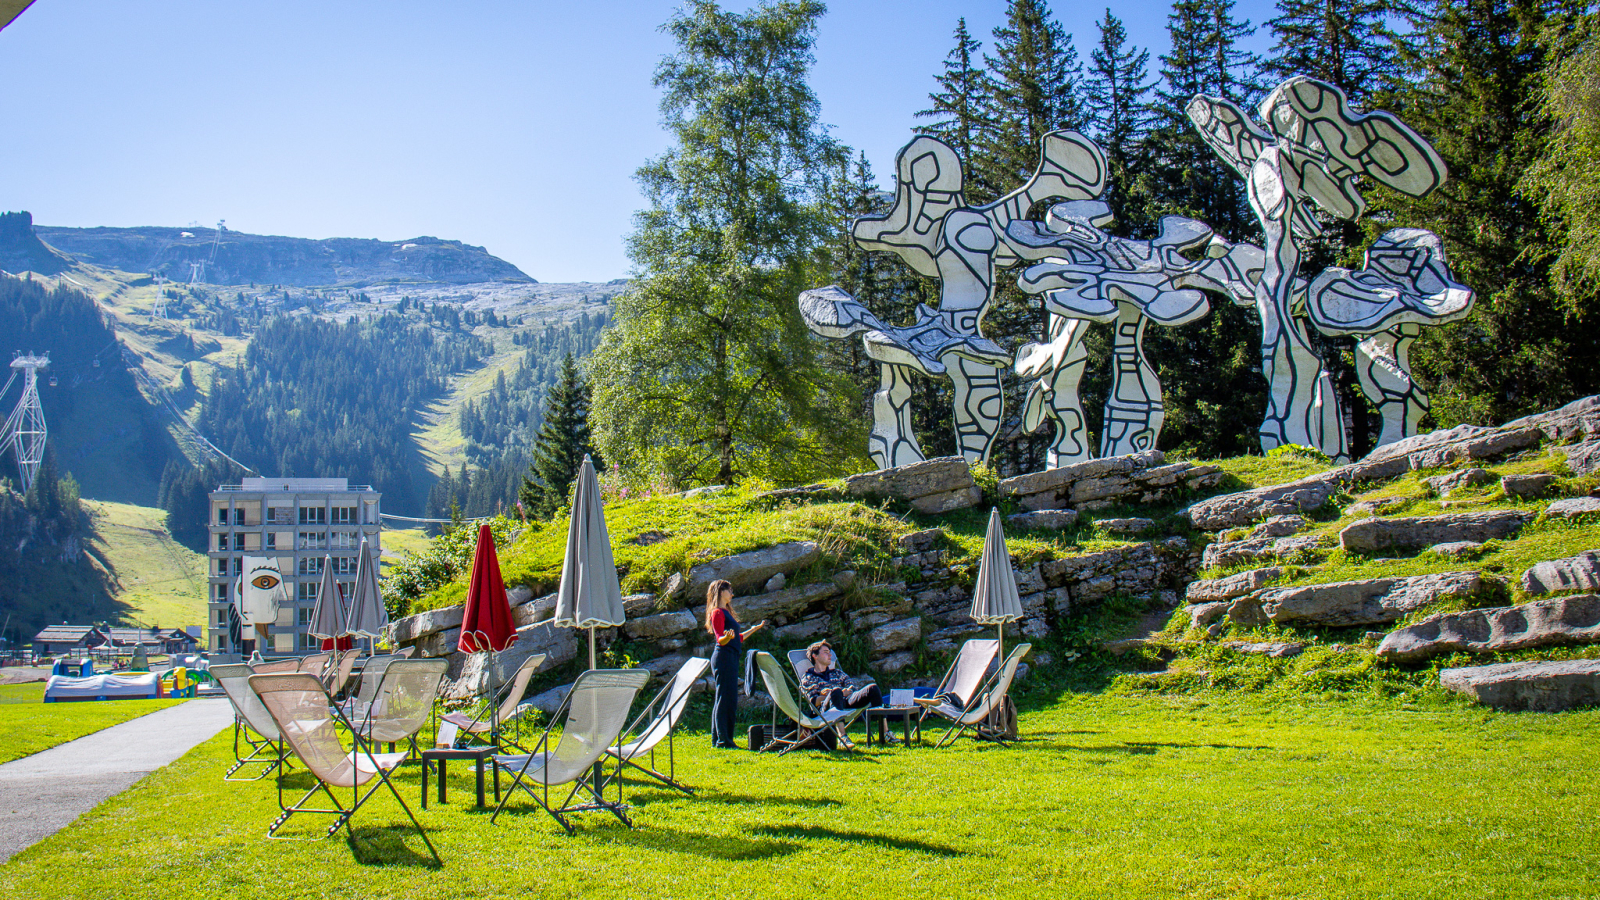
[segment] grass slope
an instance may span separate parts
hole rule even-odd
[[[163,510],[126,504],[86,500],[83,504],[91,517],[94,538],[90,544],[95,556],[109,569],[113,597],[121,609],[121,617],[124,622],[177,627],[206,624],[206,557],[175,542],[167,532]]]
[[[42,703],[44,683],[0,685],[0,764],[20,758],[183,701],[171,699],[61,703]]]
[[[355,818],[356,841],[269,842],[264,831],[277,812],[272,783],[226,784],[218,777],[230,754],[224,734],[0,867],[0,892],[8,896],[112,896],[124,890],[129,873],[162,885],[170,897],[512,897],[794,896],[847,886],[852,893],[1121,898],[1527,898],[1592,896],[1600,885],[1600,862],[1590,850],[1600,831],[1593,810],[1600,788],[1580,764],[1600,732],[1600,712],[1534,716],[1497,714],[1451,702],[1408,709],[1362,702],[1273,705],[1248,700],[1138,699],[1068,695],[1021,716],[1025,741],[1007,748],[964,741],[954,749],[909,748],[775,757],[709,749],[704,734],[685,734],[678,745],[679,773],[700,791],[696,799],[641,785],[629,791],[638,828],[629,831],[603,812],[582,814],[571,839],[524,799],[495,826],[470,805],[470,771],[457,766],[451,803],[419,814],[447,863],[442,871],[427,867],[424,848],[386,792]],[[200,811],[207,825],[172,839],[173,814]],[[406,768],[399,786],[415,809],[418,768]],[[311,837],[315,824],[291,819],[288,833]]]

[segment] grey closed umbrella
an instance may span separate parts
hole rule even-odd
[[[1023,612],[1013,570],[1005,543],[998,508],[992,508],[970,613],[971,618],[979,624],[996,625],[1000,643],[1000,658],[1004,659],[1003,644],[1003,624],[1021,619]]]
[[[625,620],[625,613],[608,533],[604,519],[599,485],[591,459],[586,455],[579,470],[554,620],[556,627],[586,628],[589,632],[589,669],[595,669],[594,628],[621,626]]]
[[[364,535],[360,544],[356,576],[349,609],[348,634],[373,638],[381,636],[389,621],[388,613],[382,601],[377,579],[376,565],[370,552]]]
[[[336,640],[348,633],[348,617],[344,602],[334,577],[331,557],[325,557],[322,578],[307,632],[313,637],[325,640]]]

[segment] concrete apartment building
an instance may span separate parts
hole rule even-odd
[[[291,607],[280,608],[277,623],[269,628],[270,646],[257,648],[270,655],[305,654],[321,645],[306,632],[320,583],[325,556],[331,556],[335,576],[349,597],[354,580],[361,537],[365,535],[375,565],[381,548],[380,493],[365,485],[348,485],[345,478],[244,478],[239,485],[223,485],[209,495],[209,593],[206,648],[218,652],[239,652],[229,639],[228,614],[245,556],[277,557],[294,601]]]

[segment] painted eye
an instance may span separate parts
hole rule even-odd
[[[277,586],[279,582],[278,578],[271,574],[261,574],[251,581],[251,584],[258,589],[267,590],[271,589]]]

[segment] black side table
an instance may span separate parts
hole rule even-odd
[[[437,799],[439,803],[446,803],[446,762],[451,759],[474,760],[476,764],[476,792],[477,808],[482,809],[485,805],[485,789],[484,768],[486,761],[493,769],[494,799],[499,802],[501,793],[498,767],[491,759],[499,749],[491,746],[464,749],[444,748],[427,749],[421,752],[422,768],[421,809],[427,809],[430,765],[436,763],[437,773]]]
[[[866,742],[869,747],[876,732],[879,741],[883,742],[885,721],[900,721],[903,726],[903,733],[906,746],[910,746],[913,721],[921,710],[921,707],[867,707],[863,712],[863,721],[866,731]],[[920,720],[914,724],[920,740]]]

